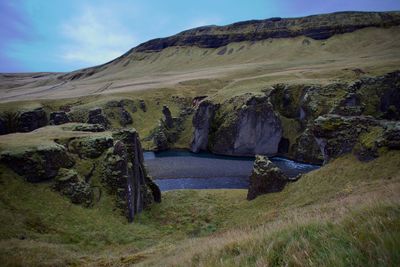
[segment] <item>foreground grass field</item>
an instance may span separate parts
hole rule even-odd
[[[282,266],[333,266],[398,266],[400,262],[400,198],[400,152],[389,152],[369,163],[361,163],[350,155],[336,160],[320,169],[304,176],[301,180],[286,187],[282,192],[262,196],[251,202],[246,201],[246,190],[188,190],[167,192],[163,196],[163,202],[142,213],[133,224],[128,224],[113,208],[112,200],[103,195],[94,207],[89,209],[73,205],[50,189],[47,184],[28,184],[5,167],[1,167],[0,204],[0,262],[6,266],[61,266],[65,265],[88,266],[119,266],[137,264],[148,266]]]

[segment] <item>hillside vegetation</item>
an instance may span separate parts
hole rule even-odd
[[[400,13],[367,13],[351,12],[292,19],[273,19],[238,23],[221,27],[200,27],[169,37],[150,41],[103,65],[67,73],[0,74],[0,265],[9,266],[352,266],[400,266],[400,42]],[[304,175],[298,181],[289,183],[281,192],[263,195],[250,202],[246,200],[247,190],[179,190],[164,192],[159,204],[159,192],[145,170],[141,146],[146,150],[189,149],[235,156],[262,154],[280,155],[308,163],[326,163],[321,168]],[[142,182],[134,188],[138,200],[133,224],[126,221],[132,208],[132,180]],[[61,192],[54,183],[73,180],[70,187]],[[73,205],[76,188],[83,197]]]

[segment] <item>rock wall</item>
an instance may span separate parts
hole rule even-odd
[[[379,156],[379,152],[386,149],[400,149],[400,121],[377,120],[370,116],[344,116],[329,114],[318,118],[315,122],[312,130],[323,153],[325,164],[331,160],[347,153],[354,153],[360,160],[365,161],[371,160]]]
[[[61,127],[55,128],[58,132],[56,142],[49,140],[44,144],[42,139],[38,138],[38,145],[31,144],[13,149],[0,151],[0,163],[4,164],[29,182],[37,182],[50,181],[49,185],[62,195],[70,199],[72,203],[89,207],[95,204],[95,188],[101,191],[103,190],[114,196],[116,205],[131,223],[135,216],[153,203],[161,201],[161,194],[159,188],[146,173],[143,160],[143,153],[137,132],[133,129],[121,130],[112,134],[108,132],[98,132],[98,127],[86,127],[89,125],[78,125],[77,129],[85,129],[87,132],[72,131],[76,136],[72,136],[70,131],[64,136]],[[29,134],[34,138],[42,133]],[[90,135],[86,133],[92,129],[96,131]],[[100,179],[103,186],[95,185]]]
[[[257,96],[246,94],[228,99],[221,103],[215,103],[210,100],[203,100],[197,108],[193,120],[194,132],[191,147],[192,151],[208,150],[213,153],[236,156],[262,154],[271,155],[280,154],[303,162],[316,163],[326,162],[333,158],[351,152],[354,146],[359,140],[360,132],[366,131],[369,126],[386,124],[386,120],[398,121],[400,113],[400,70],[383,76],[362,78],[350,84],[340,83],[334,83],[322,86],[321,85],[279,84],[264,90],[264,96]],[[317,119],[321,116],[329,116],[328,123],[338,120],[342,122],[343,129],[338,129],[329,134],[321,125],[323,119]],[[340,133],[347,138],[333,138]],[[330,141],[325,145],[325,139]]]
[[[196,153],[202,150],[207,150],[208,144],[208,139],[210,128],[211,123],[214,118],[215,112],[218,107],[209,101],[202,101],[198,106],[197,110],[193,118],[193,122],[194,130],[193,139],[191,145],[191,151],[196,152]]]

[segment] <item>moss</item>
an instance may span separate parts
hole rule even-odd
[[[377,140],[383,136],[383,131],[385,130],[381,127],[377,127],[372,127],[368,128],[368,131],[362,133],[359,137],[359,141],[363,147],[364,146],[366,148],[373,148],[375,145]]]
[[[302,132],[300,123],[295,119],[293,119],[287,118],[281,115],[279,117],[281,121],[283,130],[283,137],[289,140],[289,145],[290,143],[289,149],[289,153],[291,153],[292,144],[295,144],[298,138],[301,134]]]

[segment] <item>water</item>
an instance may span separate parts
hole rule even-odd
[[[155,180],[156,184],[160,187],[161,191],[165,191],[177,189],[248,189],[248,178],[250,175],[253,167],[254,157],[233,157],[216,155],[208,153],[199,153],[197,154],[185,151],[167,151],[158,153],[150,152],[144,152],[145,163],[150,174]],[[279,157],[274,157],[269,159],[279,167],[290,177],[294,177],[301,173],[305,173],[320,167],[317,165],[306,164]]]

